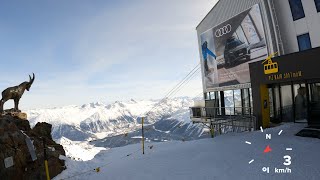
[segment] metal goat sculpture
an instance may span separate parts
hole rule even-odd
[[[10,99],[13,99],[14,101],[14,110],[19,111],[18,107],[20,99],[22,96],[25,90],[29,91],[32,84],[33,84],[35,77],[34,72],[32,79],[30,75],[29,76],[29,82],[26,81],[17,86],[11,87],[9,87],[2,92],[2,98],[0,101],[0,111],[3,112],[3,107],[4,103]]]

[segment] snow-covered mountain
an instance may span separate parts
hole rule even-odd
[[[53,139],[58,139],[65,137],[73,141],[79,141],[99,139],[107,137],[120,137],[124,134],[128,134],[132,137],[138,135],[141,127],[141,121],[140,117],[146,115],[145,123],[149,131],[145,133],[150,136],[153,140],[158,139],[159,133],[168,134],[167,139],[180,139],[186,137],[186,139],[193,139],[201,136],[203,132],[202,126],[198,125],[194,125],[190,122],[189,113],[189,107],[193,105],[193,99],[186,97],[179,97],[181,98],[165,99],[161,102],[153,100],[146,100],[136,101],[132,99],[130,101],[124,102],[117,101],[110,104],[105,104],[100,102],[85,104],[80,106],[72,105],[68,106],[44,109],[27,110],[28,117],[32,127],[38,122],[47,122],[53,125],[52,133]],[[128,143],[118,144],[119,145],[124,145]],[[167,133],[169,131],[172,133]]]

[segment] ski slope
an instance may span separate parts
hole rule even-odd
[[[98,153],[91,161],[74,161],[66,158],[67,169],[57,176],[53,180],[66,179],[101,180],[211,180],[261,180],[320,180],[320,139],[308,138],[293,136],[306,125],[289,123],[278,127],[264,130],[264,132],[259,131],[239,133],[231,133],[214,138],[189,141],[175,141],[158,143],[146,144],[146,152],[143,156],[141,152],[141,144],[136,144],[118,148],[114,148]],[[275,173],[273,168],[285,168],[287,167],[291,168],[291,173]],[[291,155],[291,165],[287,166],[283,165],[285,155]],[[268,144],[273,151],[264,154],[263,151]],[[263,167],[269,167],[270,173],[261,171]],[[271,134],[272,139],[266,139],[266,133]],[[99,173],[93,170],[98,167],[100,167]],[[292,148],[292,151],[286,151],[286,148]],[[255,159],[250,165],[248,162]],[[251,144],[244,143],[248,140]],[[152,149],[147,147],[153,145]],[[281,135],[277,134],[282,130]]]
[[[64,137],[60,138],[61,139],[56,140],[57,143],[63,146],[64,149],[67,157],[73,160],[80,161],[87,161],[93,159],[95,155],[101,151],[102,150],[106,150],[106,148],[102,147],[96,147],[92,145],[91,145],[86,141],[73,141]]]

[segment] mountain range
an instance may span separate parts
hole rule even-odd
[[[190,119],[189,107],[193,106],[194,99],[187,97],[180,97],[178,98],[168,98],[161,101],[155,100],[141,100],[137,101],[132,99],[128,101],[124,102],[117,101],[113,103],[107,104],[99,102],[85,104],[80,106],[76,105],[43,109],[35,109],[26,111],[29,120],[32,127],[38,122],[47,122],[53,125],[52,132],[52,138],[58,140],[63,137],[74,141],[89,141],[97,146],[110,147],[116,147],[134,143],[141,141],[141,117],[145,115],[145,136],[147,141],[151,141],[186,140],[191,140],[209,136],[205,131],[204,126],[200,124],[193,124]]]

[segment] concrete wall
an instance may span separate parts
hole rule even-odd
[[[305,18],[300,19],[295,21],[293,21],[292,15],[289,3],[289,0],[272,0],[274,4],[276,11],[276,15],[279,23],[280,31],[284,49],[286,55],[287,54],[299,51],[297,36],[307,33],[309,33],[311,41],[312,48],[319,47],[320,45],[320,32],[319,34],[320,26],[320,13],[318,13],[316,9],[314,0],[301,0],[305,15]]]

